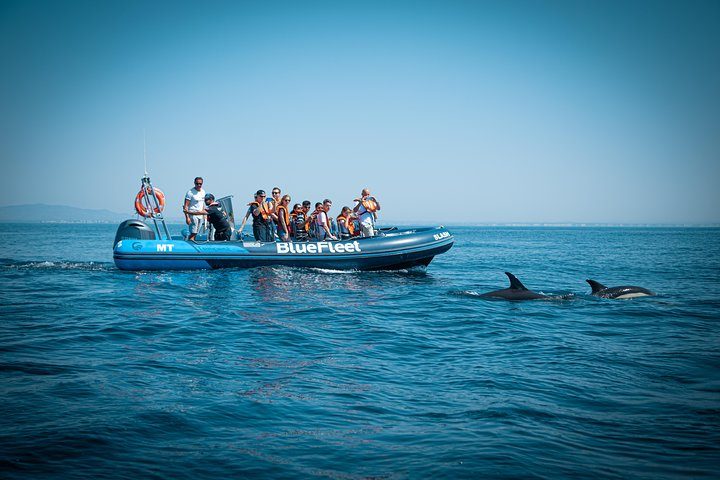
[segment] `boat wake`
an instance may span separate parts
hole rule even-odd
[[[306,270],[326,274],[345,274],[343,275],[352,274],[383,274],[383,273],[412,275],[425,274],[427,273],[427,267],[423,265],[418,266],[414,266],[410,268],[400,269],[374,270],[365,271],[361,270],[343,270],[311,267]]]
[[[35,261],[20,261],[9,259],[0,259],[0,268],[11,270],[69,270],[92,271],[99,271],[116,270],[115,266],[111,263],[107,262],[87,262],[65,261],[60,260],[56,261],[39,260]]]

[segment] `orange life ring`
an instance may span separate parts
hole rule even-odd
[[[158,204],[158,208],[152,208],[153,212],[151,212],[143,201],[143,200],[146,195],[150,196],[151,192],[149,186],[140,190],[135,199],[135,210],[140,215],[147,218],[151,217],[155,214],[161,213],[164,209],[165,203],[165,195],[159,188],[153,188]],[[149,203],[149,197],[148,200],[148,205]]]

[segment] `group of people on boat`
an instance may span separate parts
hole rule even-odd
[[[268,199],[264,190],[258,190],[250,203],[237,234],[241,237],[248,219],[252,216],[252,226],[254,239],[261,242],[288,241],[299,242],[313,240],[344,240],[354,237],[371,237],[376,235],[375,225],[380,204],[367,187],[363,189],[360,196],[354,200],[354,207],[343,206],[338,216],[334,218],[329,213],[332,206],[330,199],[315,203],[315,209],[311,212],[311,202],[307,200],[290,206],[292,200],[290,195],[283,195],[279,186],[271,190],[272,197]],[[227,213],[211,193],[206,193],[203,187],[204,180],[200,177],[196,177],[192,188],[186,194],[183,206],[183,210],[190,233],[188,240],[193,241],[201,230],[205,219],[215,228],[214,241],[227,241],[231,239],[232,229]]]

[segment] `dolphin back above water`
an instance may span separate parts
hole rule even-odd
[[[505,289],[489,292],[479,296],[483,298],[493,298],[509,300],[528,300],[548,298],[547,296],[534,292],[528,289],[510,272],[505,272],[510,281],[510,287]]]
[[[626,299],[649,296],[654,296],[654,293],[642,287],[634,286],[627,286],[607,287],[594,280],[588,279],[585,281],[590,285],[592,290],[591,294],[597,297],[611,299]]]

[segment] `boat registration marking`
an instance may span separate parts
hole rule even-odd
[[[436,241],[445,238],[450,237],[450,233],[446,231],[444,232],[438,233],[433,235],[433,236]]]

